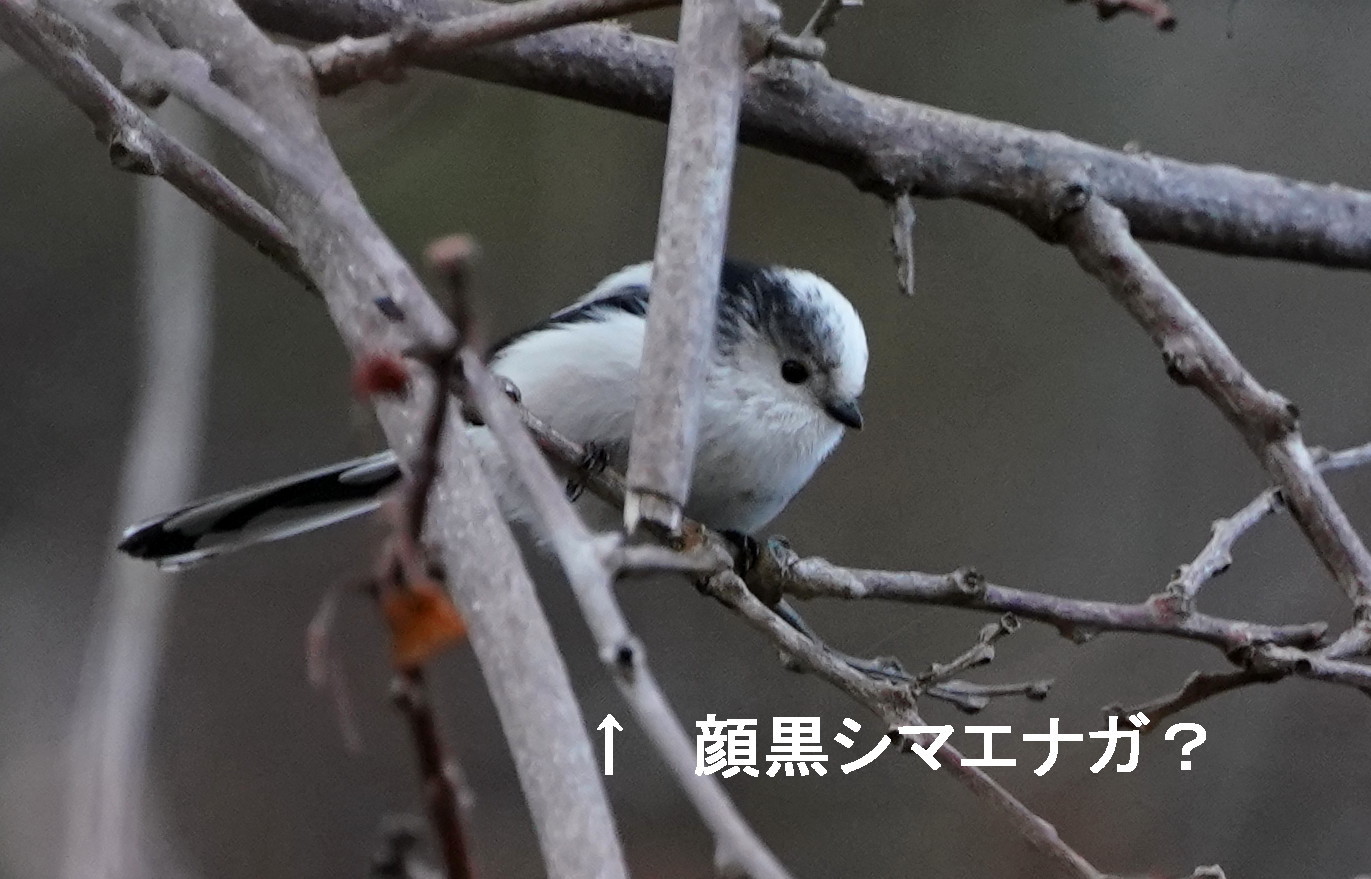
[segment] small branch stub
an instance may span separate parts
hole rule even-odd
[[[902,292],[907,296],[913,296],[915,291],[915,264],[914,241],[915,227],[917,219],[912,195],[906,191],[890,202],[891,220],[891,244],[896,266],[898,283]]]

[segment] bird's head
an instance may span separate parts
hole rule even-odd
[[[717,339],[711,381],[717,389],[734,394],[741,411],[781,430],[807,430],[836,441],[843,426],[859,430],[863,423],[857,401],[863,390],[868,359],[867,341],[862,323],[851,303],[830,283],[808,271],[727,260],[721,278]]]

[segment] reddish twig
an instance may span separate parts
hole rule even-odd
[[[1177,20],[1168,3],[1163,0],[1089,0],[1101,20],[1108,20],[1121,13],[1133,13],[1147,17],[1158,30],[1169,31],[1175,28]],[[1068,0],[1068,2],[1081,2],[1081,0]]]
[[[392,681],[392,695],[395,704],[407,721],[418,757],[426,810],[439,842],[448,879],[472,879],[472,871],[453,771],[432,709],[423,672],[417,667],[399,671]]]

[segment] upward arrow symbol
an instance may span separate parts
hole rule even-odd
[[[613,735],[615,731],[623,731],[622,727],[612,714],[607,714],[597,728],[604,731],[604,774],[611,777],[614,773]]]

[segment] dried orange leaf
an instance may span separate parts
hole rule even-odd
[[[420,666],[444,649],[461,640],[466,633],[466,626],[442,585],[433,580],[424,580],[384,591],[381,601],[384,615],[391,631],[392,641],[392,659],[397,668],[405,669]]]

